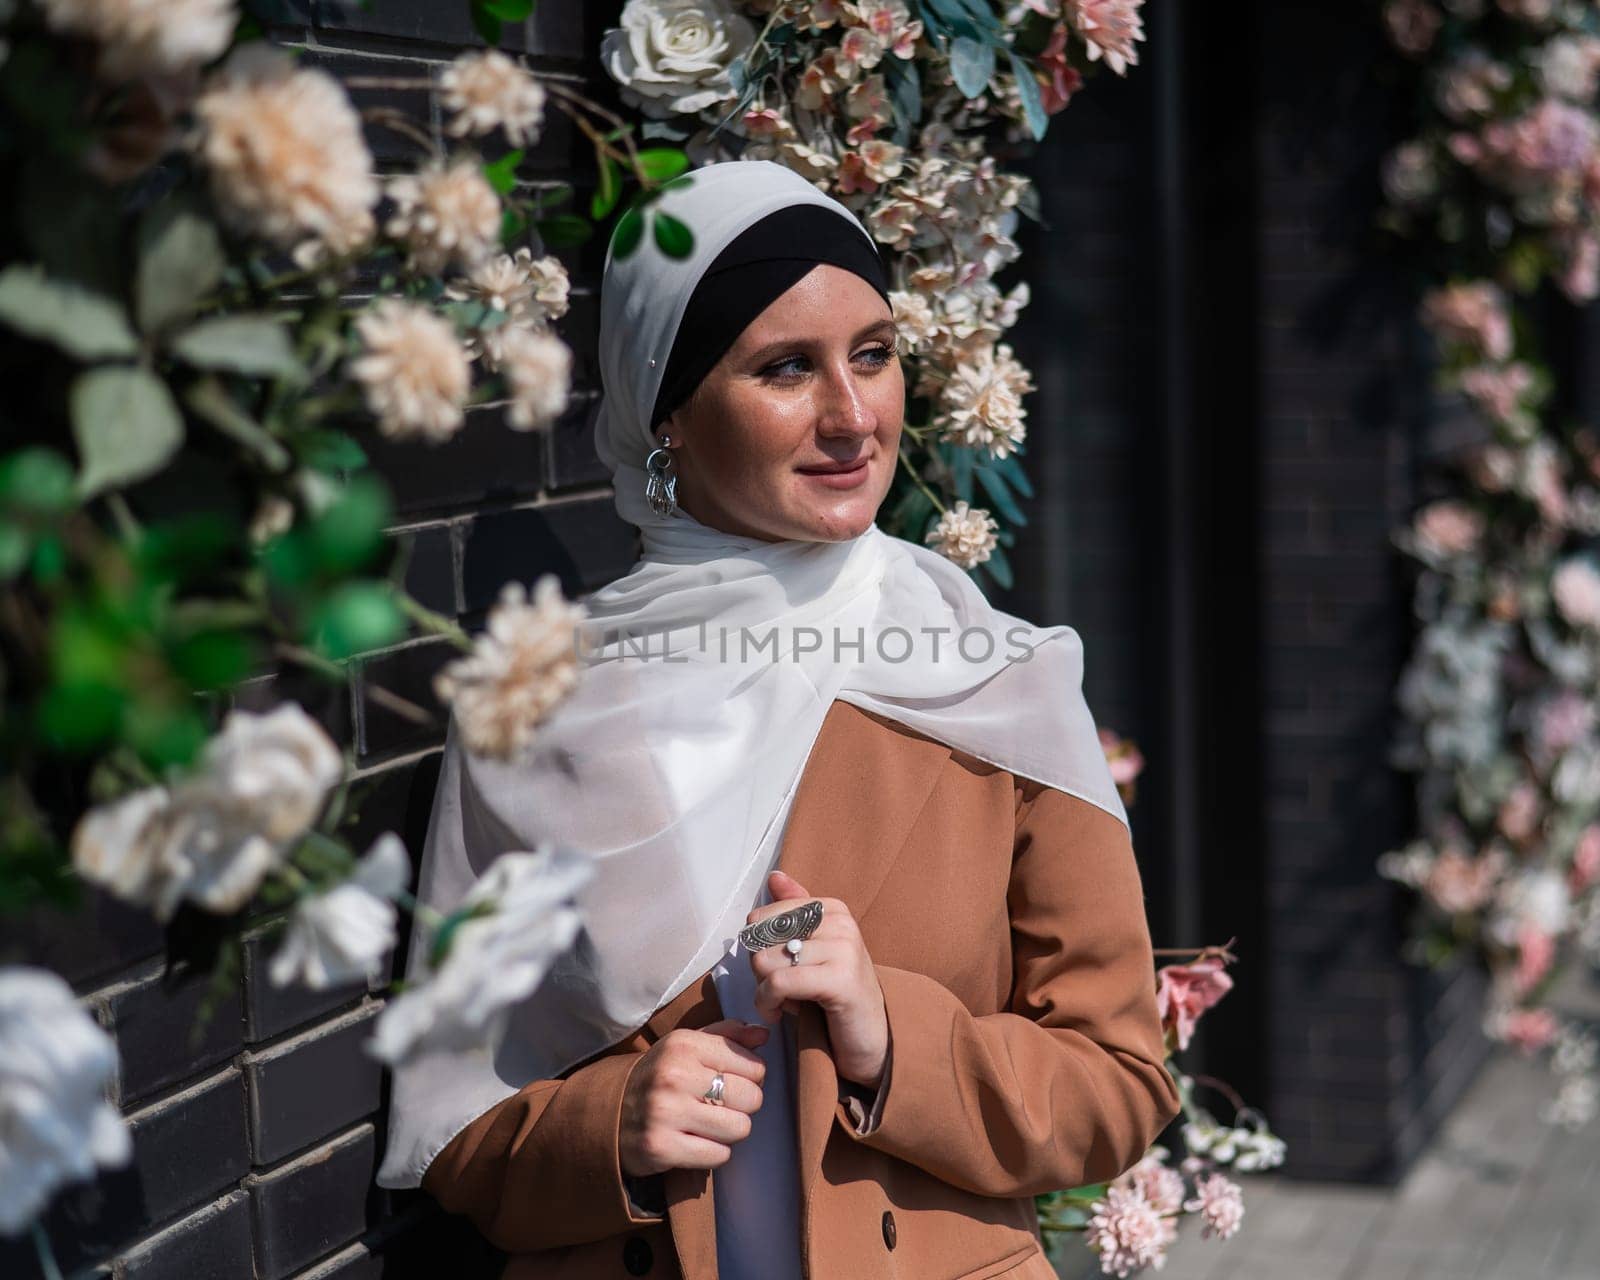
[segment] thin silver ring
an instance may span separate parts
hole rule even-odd
[[[800,965],[803,946],[803,940],[799,938],[792,938],[784,944],[791,966]]]
[[[702,1096],[710,1105],[720,1107],[725,1105],[724,1097],[726,1080],[721,1072],[715,1074],[708,1089]]]

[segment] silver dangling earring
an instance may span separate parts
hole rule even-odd
[[[660,445],[649,454],[645,463],[647,478],[645,493],[655,513],[664,516],[670,516],[676,508],[676,482],[675,461],[669,447],[671,442],[670,435],[664,435]]]

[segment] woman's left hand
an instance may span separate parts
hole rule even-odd
[[[782,944],[750,953],[751,966],[758,981],[754,1002],[763,1021],[776,1022],[782,1012],[793,1012],[797,1001],[815,1001],[825,1013],[837,1074],[842,1078],[876,1090],[881,1080],[890,1046],[887,1014],[877,974],[849,908],[837,898],[820,898],[824,914],[814,934],[803,941],[799,963],[793,963]],[[748,914],[747,924],[776,915],[814,897],[798,881],[780,870],[769,873],[769,889],[773,902]]]

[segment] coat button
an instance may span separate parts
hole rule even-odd
[[[896,1247],[897,1234],[896,1225],[892,1212],[886,1210],[882,1217],[882,1232],[885,1244],[890,1251]]]
[[[653,1264],[653,1252],[648,1241],[639,1236],[632,1236],[626,1241],[623,1251],[623,1265],[630,1276],[643,1276],[649,1273]]]

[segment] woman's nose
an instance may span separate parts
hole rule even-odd
[[[876,428],[876,416],[857,383],[853,372],[836,373],[828,379],[820,412],[818,426],[822,433],[831,435],[860,436],[872,435]]]

